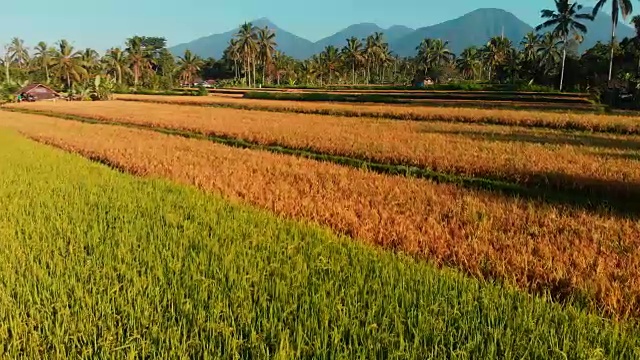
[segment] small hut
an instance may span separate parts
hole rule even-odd
[[[47,86],[42,84],[30,84],[21,89],[16,92],[15,96],[21,96],[25,100],[29,99],[33,101],[50,100],[60,98],[60,94],[53,90]]]

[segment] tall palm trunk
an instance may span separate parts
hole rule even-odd
[[[355,60],[352,64],[352,84],[355,85],[356,81],[355,82],[356,77],[355,70]]]
[[[267,66],[266,55],[263,60],[263,64],[262,79],[262,83],[264,86],[265,82],[265,74],[267,70]]]
[[[246,60],[246,64],[243,64],[244,70],[244,74],[245,82],[246,86],[250,86],[249,81],[250,81],[249,66],[249,57],[247,56]]]
[[[122,83],[122,69],[119,65],[116,69],[117,71],[116,76],[117,74],[117,82],[120,86]]]
[[[5,81],[6,83],[10,83],[11,81],[10,77],[10,73],[9,69],[10,63],[8,59],[8,55],[5,55],[4,66],[5,64]]]
[[[561,76],[559,90],[562,91],[563,89],[564,78],[565,66],[566,59],[567,47],[568,34],[565,34],[565,37],[563,47],[563,54],[562,63]]]
[[[614,51],[615,39],[616,27],[616,23],[612,21],[612,27],[611,48],[611,52],[609,68],[609,73],[608,77],[609,83],[612,79],[612,71],[613,67]],[[613,0],[616,1],[618,0]]]
[[[45,71],[47,84],[51,83],[50,82],[50,75],[48,66],[45,62]]]
[[[253,62],[253,86],[255,89],[256,85],[256,64],[255,57],[252,62]]]

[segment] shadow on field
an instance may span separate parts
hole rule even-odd
[[[640,153],[621,153],[602,151],[594,151],[590,154],[607,158],[614,159],[628,160],[635,161],[640,161]]]
[[[632,182],[596,179],[591,177],[570,175],[558,172],[549,172],[547,173],[537,173],[523,174],[523,176],[528,177],[528,181],[521,186],[512,188],[501,188],[497,187],[489,190],[494,190],[523,199],[537,200],[552,205],[560,205],[605,215],[610,213],[627,218],[640,219],[640,182]]]
[[[549,134],[521,133],[496,133],[480,130],[475,131],[469,130],[458,131],[454,130],[435,130],[425,129],[423,133],[432,133],[454,135],[462,136],[476,140],[480,140],[506,142],[520,142],[537,144],[566,145],[595,147],[624,150],[640,150],[640,139],[615,139],[597,134],[547,133]]]

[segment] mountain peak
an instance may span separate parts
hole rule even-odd
[[[274,29],[277,29],[278,27],[266,17],[263,17],[249,22],[254,26],[262,28],[267,27]]]
[[[508,11],[497,8],[480,8],[452,20],[415,30],[402,25],[394,25],[385,30],[373,22],[365,22],[352,25],[315,43],[299,37],[280,28],[264,16],[252,21],[253,26],[262,28],[267,26],[277,34],[278,49],[295,58],[304,59],[323,50],[326,46],[331,45],[340,48],[346,45],[347,39],[353,37],[363,39],[377,32],[382,32],[392,51],[401,56],[414,56],[416,52],[415,48],[424,38],[438,38],[449,42],[450,51],[458,54],[468,46],[481,46],[494,36],[499,36],[503,34],[515,44],[519,43],[526,33],[532,31],[533,28]],[[187,49],[204,58],[211,57],[219,58],[237,31],[237,28],[224,33],[204,37],[188,43],[171,47],[172,54],[181,55]],[[593,22],[585,22],[589,30],[580,49],[589,48],[598,41],[609,41],[612,16],[602,11]],[[618,39],[635,36],[635,31],[626,24],[620,24],[617,33]],[[581,11],[588,12],[592,10],[586,7]]]

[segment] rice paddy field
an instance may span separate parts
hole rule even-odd
[[[256,100],[212,96],[200,98],[120,95],[118,101],[13,104],[0,111],[0,358],[282,358],[364,359],[483,358],[634,359],[640,357],[640,209],[635,200],[640,194],[640,120],[632,117],[492,110],[419,108],[399,105],[355,105]]]

